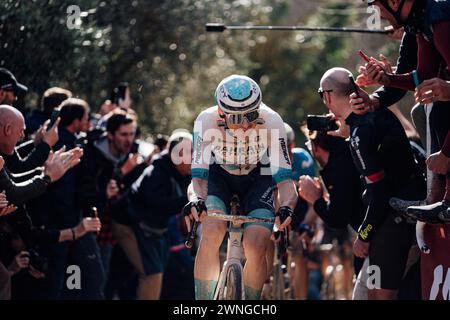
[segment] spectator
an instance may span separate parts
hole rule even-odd
[[[418,199],[425,196],[425,184],[423,174],[416,165],[406,134],[399,121],[387,108],[377,112],[359,116],[353,113],[349,101],[349,96],[354,90],[349,79],[352,75],[348,70],[340,68],[334,68],[327,71],[321,79],[319,92],[326,106],[333,112],[342,126],[348,125],[351,133],[350,143],[353,160],[359,172],[364,177],[366,188],[366,200],[368,204],[367,212],[363,221],[358,230],[358,237],[354,244],[353,250],[356,255],[362,258],[369,256],[370,264],[380,266],[381,287],[369,290],[369,299],[396,299],[401,280],[405,269],[408,255],[414,235],[414,228],[392,210],[388,210],[388,201],[390,197],[395,196],[409,200]]]
[[[6,104],[12,106],[17,97],[21,93],[25,93],[29,90],[27,87],[19,83],[14,76],[10,71],[4,68],[0,68],[0,104]]]
[[[184,205],[187,201],[187,188],[190,181],[190,161],[192,146],[192,139],[189,133],[180,132],[172,135],[169,140],[169,149],[163,152],[160,157],[154,160],[152,165],[146,169],[133,185],[130,193],[126,200],[121,200],[123,206],[119,206],[119,210],[125,210],[124,203],[129,206],[132,230],[128,227],[115,223],[113,229],[120,244],[124,249],[130,260],[140,275],[137,293],[137,298],[144,300],[154,300],[159,299],[161,293],[163,274],[168,261],[170,248],[168,227],[170,217],[181,212]]]
[[[56,108],[65,100],[72,97],[72,93],[68,90],[58,87],[53,87],[46,90],[41,98],[40,109],[36,109],[27,115],[25,120],[26,124],[26,129],[25,133],[28,137],[38,131],[50,117],[54,109]]]
[[[48,260],[48,273],[46,280],[48,287],[47,298],[53,299],[70,298],[93,299],[103,299],[103,294],[101,287],[104,281],[103,269],[97,242],[94,234],[90,233],[72,242],[47,245],[42,250]],[[69,170],[60,180],[49,186],[47,193],[37,201],[40,205],[36,209],[35,215],[41,222],[41,226],[47,229],[62,229],[76,227],[82,219],[80,206],[77,197],[79,190],[80,166]],[[77,135],[83,132],[87,132],[89,128],[89,106],[84,100],[69,98],[60,104],[60,113],[59,140],[53,149],[58,150],[64,146],[68,148],[83,147],[77,143]],[[81,286],[81,290],[68,292],[63,290],[65,281],[66,269],[70,262],[77,265],[83,270]]]
[[[343,229],[350,225],[356,232],[363,221],[365,214],[365,209],[362,199],[363,188],[358,171],[352,161],[351,155],[348,142],[341,138],[333,137],[323,132],[309,132],[308,137],[310,142],[312,152],[314,157],[321,167],[320,173],[328,194],[328,200],[325,199],[324,189],[317,178],[313,179],[306,176],[301,176],[299,183],[299,194],[309,203],[313,206],[315,211],[328,227],[336,229]],[[355,266],[358,274],[361,264]]]
[[[9,170],[14,173],[19,173],[32,170],[39,166],[42,166],[47,158],[51,148],[57,142],[57,130],[55,125],[47,132],[42,129],[34,141],[31,141],[20,146],[10,155],[3,154]],[[19,93],[25,93],[28,89],[17,81],[13,74],[6,69],[0,67],[0,104],[6,104],[12,106],[12,103],[16,100]],[[23,156],[19,155],[20,152]]]
[[[76,228],[61,230],[45,230],[34,228],[22,204],[27,201],[43,193],[48,184],[57,180],[72,166],[77,165],[82,154],[77,148],[68,152],[59,151],[49,157],[44,168],[44,174],[36,176],[20,185],[15,184],[10,175],[7,171],[7,167],[1,168],[0,177],[0,189],[4,190],[9,200],[15,205],[19,206],[19,210],[15,213],[5,217],[0,217],[0,224],[7,224],[14,228],[22,237],[27,245],[46,242],[60,242],[70,240],[82,235],[89,231],[99,229],[99,224],[96,219],[88,220],[84,220]],[[13,107],[2,105],[0,108],[0,153],[5,154],[10,154],[14,152],[14,147],[23,136],[24,126],[24,119],[20,112]]]
[[[81,164],[81,174],[79,190],[80,204],[82,209],[85,214],[89,214],[91,207],[96,207],[103,226],[98,238],[102,260],[106,278],[108,279],[109,268],[112,251],[116,242],[112,235],[110,227],[111,221],[111,213],[109,207],[109,201],[107,195],[107,184],[113,179],[116,181],[118,189],[125,190],[136,180],[145,168],[148,163],[144,162],[138,164],[139,158],[136,154],[131,154],[136,132],[136,118],[129,113],[119,109],[113,112],[108,119],[106,126],[106,133],[95,139],[90,139],[85,149],[83,161]]]

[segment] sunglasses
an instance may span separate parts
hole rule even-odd
[[[319,94],[321,99],[323,100],[324,93],[327,92],[333,92],[333,90],[325,90],[321,88],[318,89],[318,94]]]
[[[226,114],[225,116],[227,124],[235,125],[239,125],[245,123],[243,122],[251,123],[255,121],[259,118],[259,114],[258,110],[256,110],[243,114]]]

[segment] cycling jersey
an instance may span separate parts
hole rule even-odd
[[[316,172],[313,158],[311,156],[307,151],[301,148],[294,148],[291,150],[292,154],[292,178],[296,181],[303,175],[307,175],[311,177],[316,177]]]
[[[366,185],[366,196],[368,203],[367,213],[358,231],[359,238],[364,241],[369,241],[378,227],[382,224],[386,217],[392,211],[388,204],[389,197],[398,197],[402,199],[411,200],[423,199],[425,195],[425,183],[423,174],[415,163],[409,142],[399,121],[389,109],[381,109],[365,115],[357,115],[353,113],[345,120],[351,131],[350,144],[353,160]]]
[[[217,106],[211,107],[200,113],[194,124],[194,140],[192,168],[192,178],[208,180],[209,174],[209,166],[214,163],[219,165],[229,174],[241,176],[247,175],[261,164],[262,171],[266,165],[271,164],[261,174],[271,176],[276,184],[292,178],[291,164],[288,153],[284,123],[280,115],[262,103],[259,110],[259,117],[255,128],[246,131],[228,129],[224,120],[219,114]]]

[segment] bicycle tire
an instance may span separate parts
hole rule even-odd
[[[272,288],[273,292],[272,297],[273,300],[284,300],[285,298],[285,282],[284,275],[281,269],[281,265],[278,265],[274,267],[274,268]]]
[[[243,300],[243,296],[242,291],[243,293],[242,282],[242,275],[241,270],[238,265],[232,264],[227,270],[224,286],[219,294],[218,299],[221,300]]]

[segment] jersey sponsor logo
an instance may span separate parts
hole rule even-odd
[[[202,144],[203,140],[199,132],[194,132],[194,154],[193,161],[196,165],[197,164],[201,163],[202,155]]]
[[[351,137],[350,138],[350,143],[352,148],[356,154],[357,157],[360,163],[363,170],[367,169],[366,168],[366,166],[361,154],[359,147],[360,138],[356,135],[358,128],[356,128],[353,132]]]
[[[280,144],[284,159],[286,160],[286,163],[290,165],[291,164],[287,148],[286,142],[284,138],[280,138],[278,139]]]
[[[364,229],[359,232],[359,234],[361,238],[361,239],[366,240],[368,237],[370,232],[373,228],[374,227],[370,224],[368,224]]]

